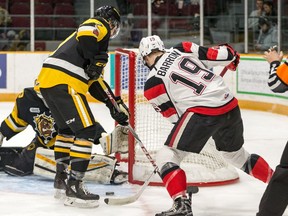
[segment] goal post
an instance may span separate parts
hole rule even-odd
[[[155,159],[156,153],[163,145],[173,125],[159,113],[158,114],[144,97],[144,86],[149,70],[143,63],[138,54],[136,49],[122,49],[120,48],[115,50],[115,95],[121,95],[124,102],[128,105],[131,115],[129,121],[131,126],[139,136],[152,158]],[[221,153],[216,150],[213,140],[211,138],[199,154],[191,153],[182,161],[181,168],[185,170],[187,178],[188,185],[202,186],[223,185],[236,182],[239,178],[237,170],[223,159]],[[128,154],[120,154],[120,160],[127,162],[128,166],[128,182],[135,184],[142,184],[154,170],[152,165],[143,152],[131,133],[129,133],[129,150]],[[163,185],[162,181],[158,175],[154,175],[153,179],[150,185],[158,186]]]

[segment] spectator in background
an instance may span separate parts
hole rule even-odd
[[[277,45],[277,40],[278,34],[276,26],[273,25],[271,21],[268,17],[260,17],[259,20],[260,33],[256,43],[255,46],[255,50],[260,51],[264,51],[269,49],[269,48],[274,46]]]
[[[152,3],[152,12],[153,14],[158,15],[159,13],[159,9],[165,5],[163,3],[165,2],[162,0],[154,0]]]
[[[0,27],[6,27],[11,25],[12,24],[12,20],[7,10],[3,8],[0,5]]]
[[[157,30],[163,23],[165,26],[166,21],[167,20],[163,19],[163,16],[168,14],[169,13],[168,10],[169,10],[168,5],[169,2],[165,2],[162,0],[153,0],[152,5],[152,34],[158,34]],[[138,42],[139,42],[142,37],[140,37]]]
[[[130,5],[129,1],[125,0],[116,0],[117,6],[121,15],[126,15],[130,13],[131,13],[131,3]]]
[[[183,8],[183,6],[191,4],[192,5],[199,5],[199,0],[176,0],[176,3],[178,7],[178,10],[182,10]]]
[[[260,16],[264,16],[264,12],[265,13],[263,9],[263,0],[256,0],[256,10],[253,10],[250,14],[248,20],[248,28],[253,30],[254,31],[258,31],[259,29],[258,21]]]
[[[124,17],[122,23],[121,21],[121,26],[120,37],[124,47],[126,46],[128,47],[133,46],[134,42],[139,42],[142,36],[142,32],[141,31],[141,36],[137,36],[140,34],[138,33],[136,33],[134,22],[134,17],[132,13],[129,13],[125,19]]]
[[[274,7],[273,2],[272,0],[265,0],[263,4],[264,15],[268,17],[269,17],[269,18],[272,22],[273,25],[276,25],[277,23],[277,13]]]
[[[7,10],[3,8],[0,5],[0,32],[1,36],[0,37],[4,39],[6,39],[6,36],[7,28],[5,28],[11,26],[12,22],[12,20]]]
[[[28,44],[30,39],[30,31],[24,29],[20,31],[19,32],[19,33],[15,35],[14,40],[13,39],[10,48],[9,46],[9,51],[22,51],[26,50]],[[8,34],[10,32],[9,30]]]

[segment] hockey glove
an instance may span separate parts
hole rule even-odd
[[[240,56],[237,52],[237,51],[233,49],[233,47],[228,44],[221,44],[222,46],[226,46],[230,53],[234,56],[233,60],[230,64],[226,66],[229,70],[236,71],[237,68],[240,60]]]
[[[109,108],[110,112],[110,113],[113,119],[119,123],[119,124],[124,126],[128,125],[128,121],[130,113],[128,108],[123,101],[120,96],[116,96],[118,97],[115,97],[115,101],[116,101],[120,109],[120,111],[118,111],[114,105],[109,101],[106,105]]]
[[[92,63],[86,67],[85,72],[88,76],[90,79],[94,79],[97,80],[102,74],[102,72],[108,61],[108,54],[104,52],[101,52],[99,55],[95,56]]]

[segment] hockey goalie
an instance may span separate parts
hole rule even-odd
[[[123,171],[117,170],[116,168],[119,164],[116,158],[112,156],[107,156],[117,152],[126,153],[128,152],[128,128],[118,125],[117,125],[111,134],[103,133],[99,141],[105,155],[97,154],[92,154],[84,179],[88,181],[92,181],[96,183],[103,184],[112,184],[117,185],[126,182],[128,177],[128,173]],[[36,152],[34,166],[34,174],[54,179],[56,170],[56,163],[53,151],[48,149],[38,148]]]
[[[100,184],[112,184],[116,185],[121,184],[127,181],[127,172],[121,171],[115,168],[120,165],[114,157],[105,155],[97,154],[92,154],[88,167],[87,171],[84,178],[87,181],[91,181]],[[41,148],[36,149],[35,159],[33,173],[37,175],[49,178],[54,179],[56,170],[56,162],[54,158],[54,153],[52,150]]]
[[[56,170],[56,163],[53,149],[38,147],[33,142],[35,139],[25,148],[19,147],[0,147],[0,169],[6,172],[7,174],[15,176],[24,176],[32,174],[54,179]],[[115,157],[108,155],[118,152],[127,153],[128,149],[128,142],[127,129],[121,126],[117,126],[111,134],[103,134],[99,141],[105,155],[99,154],[92,154],[87,171],[85,175],[86,180],[101,184],[112,184],[116,185],[121,184],[127,181],[128,173],[117,169],[116,167],[120,165]]]
[[[53,149],[51,149],[35,146],[34,139],[26,148],[18,147],[0,147],[0,169],[13,176],[24,176],[32,174],[54,179],[56,170],[56,163]],[[116,158],[112,156],[107,156],[117,152],[127,153],[128,149],[128,130],[121,126],[117,126],[111,134],[103,134],[99,141],[105,155],[99,154],[92,154],[87,171],[85,175],[86,180],[101,184],[121,184],[127,181],[127,172],[116,169],[116,167],[120,165]]]
[[[53,149],[57,132],[57,127],[49,109],[32,88],[25,88],[18,96],[12,111],[2,122],[0,126],[0,170],[5,172],[10,175],[17,176],[25,176],[33,174],[39,175],[50,178],[54,178],[56,162],[55,162]],[[93,154],[85,178],[94,182],[105,184],[120,184],[127,181],[127,173],[116,169],[118,162],[112,155],[116,152],[120,152],[127,153],[128,149],[128,129],[123,126],[117,125],[111,133],[104,133],[97,135],[94,141],[95,145],[100,144],[103,150],[103,154]],[[5,139],[8,140],[25,130],[30,125],[35,132],[35,138],[25,147],[1,147]]]

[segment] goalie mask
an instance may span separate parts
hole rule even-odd
[[[117,9],[111,6],[103,6],[95,10],[95,16],[99,16],[105,19],[109,22],[111,30],[111,34],[110,39],[113,39],[119,34],[120,30],[120,14]]]
[[[150,54],[154,51],[165,51],[165,47],[163,42],[160,38],[159,36],[155,35],[151,36],[150,36],[142,38],[140,42],[139,49],[140,54],[143,62],[145,65],[144,57]]]

